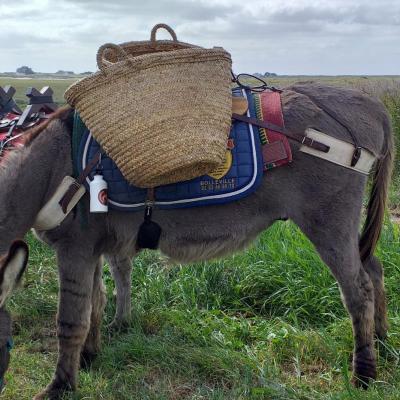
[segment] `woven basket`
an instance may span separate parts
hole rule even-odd
[[[231,61],[229,53],[221,48],[205,49],[185,44],[189,47],[166,49],[170,45],[175,46],[178,42],[174,40],[175,44],[156,45],[166,50],[151,51],[149,45],[141,41],[136,49],[132,42],[128,43],[130,56],[121,46],[106,43],[98,50],[97,61],[100,71],[76,83],[67,89],[65,97],[69,104],[76,108],[82,119],[105,151],[115,162],[127,180],[134,185],[147,188],[187,180],[206,174],[223,162],[225,154],[227,137],[231,122],[231,108],[230,75]],[[153,30],[151,42],[155,42],[155,30]],[[107,51],[107,60],[103,57]]]

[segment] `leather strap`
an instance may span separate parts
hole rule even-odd
[[[101,151],[98,151],[80,174],[70,186],[67,191],[62,198],[59,203],[64,213],[66,214],[68,205],[81,186],[83,184],[87,177],[100,160],[101,155]]]
[[[37,113],[33,113],[29,118],[29,122],[23,122],[22,126],[19,123],[21,116],[17,116],[17,118],[9,118],[7,113],[4,118],[0,118],[0,131],[6,129],[16,127],[18,124],[18,130],[26,131],[31,128],[40,123],[44,120],[51,118],[51,114]],[[5,132],[0,132],[1,134]]]
[[[76,180],[79,184],[83,184],[87,177],[100,160],[101,155],[101,151],[99,150],[100,151],[96,152],[91,161],[87,164],[85,168],[76,179]]]
[[[147,191],[147,197],[146,202],[151,203],[149,204],[153,204],[155,200],[155,188],[148,188]]]
[[[234,114],[231,115],[233,119],[249,123],[253,125],[272,130],[283,134],[289,138],[299,142],[304,145],[326,153],[329,151],[330,147],[320,142],[316,141],[301,134],[297,133],[289,133],[286,129],[271,123],[253,118],[243,115]]]

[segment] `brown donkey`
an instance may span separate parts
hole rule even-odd
[[[13,290],[20,280],[26,267],[28,259],[28,248],[24,241],[15,241],[12,244],[6,256],[0,257],[0,394],[4,387],[4,375],[8,368],[10,357],[9,353],[12,346],[11,330],[12,330],[11,318],[5,307],[5,303],[7,299],[11,294]]]
[[[185,262],[215,258],[243,249],[259,234],[277,220],[290,219],[299,226],[315,246],[319,254],[339,283],[344,303],[352,320],[354,335],[353,369],[356,383],[366,385],[369,379],[376,377],[376,363],[373,339],[375,331],[379,338],[385,338],[387,326],[382,266],[373,254],[381,229],[392,164],[393,144],[389,118],[382,104],[355,90],[329,87],[308,83],[291,86],[282,93],[283,111],[286,127],[290,132],[304,132],[309,126],[343,140],[349,141],[349,129],[362,147],[369,149],[377,158],[364,231],[359,238],[359,228],[363,197],[367,179],[364,175],[298,151],[298,145],[293,143],[293,164],[266,172],[261,186],[255,193],[244,199],[230,204],[178,210],[156,210],[152,218],[163,228],[158,248],[173,260]],[[117,320],[121,321],[129,315],[131,259],[135,251],[136,234],[142,221],[142,213],[127,213],[111,211],[106,214],[87,214],[88,225],[83,229],[78,213],[71,213],[60,226],[50,231],[38,233],[41,238],[52,245],[57,254],[60,282],[60,295],[57,321],[59,344],[59,354],[54,379],[36,399],[59,399],[64,390],[75,390],[81,352],[86,359],[95,355],[100,347],[100,324],[105,301],[101,277],[103,254],[111,261],[118,292]],[[0,254],[6,250],[14,238],[23,236],[33,225],[37,214],[65,176],[72,173],[71,150],[71,110],[60,110],[54,119],[32,133],[25,148],[15,151],[0,170]],[[88,203],[88,195],[80,201]]]

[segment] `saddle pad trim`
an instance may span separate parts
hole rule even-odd
[[[258,127],[261,141],[264,145],[263,147],[264,165],[264,171],[290,163],[292,159],[291,147],[286,136],[279,132],[269,129]],[[285,128],[281,102],[281,96],[279,92],[264,91],[264,92],[255,95],[255,102],[257,115],[260,120],[268,122],[280,127]],[[272,144],[277,142],[281,142],[283,149],[282,147],[281,157],[277,158],[273,161],[268,162],[272,152],[273,152]]]
[[[250,141],[252,149],[253,167],[253,175],[248,184],[236,191],[221,194],[217,194],[201,197],[192,197],[184,199],[169,201],[158,201],[156,200],[154,204],[158,206],[169,206],[180,205],[181,207],[190,206],[194,206],[199,202],[201,206],[205,202],[218,200],[222,202],[225,199],[233,198],[237,201],[243,194],[248,195],[258,187],[255,183],[259,175],[260,164],[257,158],[257,148],[254,130],[252,124],[248,124],[248,131],[250,135]],[[108,202],[113,206],[120,209],[136,209],[145,205],[145,194],[142,201],[144,202],[124,204],[113,200],[109,198]],[[82,170],[86,167],[87,163],[86,161],[91,141],[94,140],[90,132],[85,143],[82,157],[80,157]],[[251,92],[242,91],[242,96],[248,99],[249,103],[253,100],[251,97]],[[87,184],[91,183],[89,176],[86,180]],[[250,118],[250,107],[246,114]]]

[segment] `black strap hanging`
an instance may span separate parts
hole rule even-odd
[[[139,228],[137,238],[136,245],[137,249],[157,249],[162,229],[159,225],[152,220],[152,216],[154,204],[155,199],[154,188],[152,188],[147,190],[147,197],[144,215],[144,221]]]

